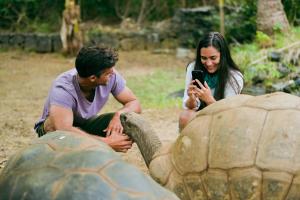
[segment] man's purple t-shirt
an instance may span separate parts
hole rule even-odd
[[[44,121],[49,114],[50,105],[58,105],[66,108],[72,110],[74,117],[74,122],[78,122],[96,115],[100,111],[107,101],[111,92],[115,96],[119,94],[125,87],[126,82],[122,76],[118,72],[114,70],[115,73],[112,75],[107,85],[101,85],[96,87],[95,91],[95,95],[93,101],[91,102],[86,99],[80,89],[77,77],[77,73],[76,69],[72,69],[63,73],[57,77],[53,83],[47,98],[44,108],[42,116],[39,121],[35,125],[35,129],[42,122]]]

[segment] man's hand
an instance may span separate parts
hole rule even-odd
[[[108,126],[104,131],[105,133],[106,131],[106,136],[110,136],[112,133],[113,132],[117,134],[122,134],[123,132],[123,127],[121,123],[120,116],[120,115],[117,111],[111,120]]]
[[[104,138],[102,138],[102,141],[109,145],[112,148],[116,151],[118,152],[122,152],[126,153],[132,146],[133,142],[127,135],[123,134],[118,134],[114,132],[112,134]]]
[[[121,123],[120,116],[123,113],[129,112],[133,112],[140,113],[141,111],[140,103],[139,102],[135,96],[129,88],[126,87],[116,96],[115,97],[117,101],[123,104],[123,108],[117,111],[111,120],[107,128],[104,130],[102,131],[106,132],[106,136],[108,136],[112,134],[113,132],[115,133],[122,134],[123,132],[123,127]]]

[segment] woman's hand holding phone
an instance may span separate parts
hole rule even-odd
[[[212,95],[211,89],[205,81],[203,85],[198,79],[194,79],[196,80],[192,80],[189,86],[188,93],[189,97],[195,100],[196,102],[196,98],[197,98],[204,102],[208,105],[216,101]],[[199,87],[197,86],[195,85],[199,85]]]
[[[188,95],[192,100],[196,101],[197,96],[196,93],[197,95],[197,90],[195,89],[201,89],[201,84],[203,88],[204,78],[204,74],[202,70],[193,70],[192,73],[192,80],[189,86],[188,91]],[[202,81],[202,85],[201,83]]]
[[[195,93],[195,91],[196,93],[195,88],[197,88],[194,83],[194,80],[192,80],[189,85],[188,88],[187,92],[188,96],[194,100],[196,100],[196,96]]]
[[[194,84],[199,88],[201,88],[199,82],[203,84],[201,85],[204,85],[204,72],[201,70],[193,70],[192,73],[192,80],[197,80],[200,82],[194,81]]]

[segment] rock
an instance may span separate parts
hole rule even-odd
[[[30,50],[34,51],[38,48],[37,47],[36,35],[31,33],[26,33],[24,36],[24,49],[27,50],[32,51]]]
[[[146,45],[145,43],[145,39],[142,37],[137,37],[135,38],[129,38],[121,40],[120,44],[120,48],[123,50],[127,51],[132,50],[144,50]]]
[[[279,63],[277,69],[281,74],[281,77],[284,77],[291,73],[291,71],[285,64],[281,63]]]
[[[260,85],[256,85],[256,86],[245,87],[242,91],[242,94],[247,94],[256,96],[258,95],[262,95],[266,93],[266,90],[264,86]]]
[[[55,34],[51,35],[52,51],[53,52],[57,52],[62,50],[62,42],[59,34]]]
[[[47,35],[37,35],[37,47],[36,51],[40,53],[44,53],[51,52],[51,37]]]
[[[9,39],[9,43],[11,47],[16,48],[22,48],[23,50],[24,46],[24,35],[20,33],[14,33],[16,34],[12,34]]]
[[[180,90],[173,92],[168,95],[168,98],[182,98],[184,95],[184,89],[180,89]]]
[[[0,48],[8,48],[9,46],[9,42],[10,34],[8,33],[0,33]]]
[[[281,54],[277,52],[269,52],[267,56],[270,61],[275,62],[280,62],[281,58]]]

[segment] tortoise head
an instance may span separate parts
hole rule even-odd
[[[126,134],[136,142],[143,157],[148,168],[154,154],[158,151],[162,144],[160,140],[154,130],[148,122],[140,115],[133,112],[129,113],[125,113],[121,115],[121,122],[123,126],[125,134]]]

